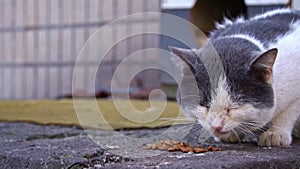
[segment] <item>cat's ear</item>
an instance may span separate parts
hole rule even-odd
[[[188,66],[185,65],[188,65],[191,69],[195,64],[195,63],[197,56],[193,50],[179,48],[171,46],[169,46],[170,51],[180,58],[177,58],[173,57],[172,59],[174,60],[175,64],[179,65],[181,68],[182,69]]]
[[[277,56],[278,50],[275,48],[274,48],[267,51],[260,55],[252,61],[250,69],[254,76],[258,79],[264,82],[269,83],[272,75],[273,66],[275,62]]]

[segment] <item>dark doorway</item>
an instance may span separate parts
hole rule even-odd
[[[231,1],[225,0],[197,0],[190,12],[190,21],[201,30],[204,34],[208,36],[210,31],[214,29],[215,28],[215,24],[216,22],[220,22],[222,21],[224,17],[226,17],[230,19],[236,18],[240,16],[244,16],[247,17],[247,7],[244,1],[245,0],[229,0]],[[199,37],[199,33],[202,34],[200,32],[195,30],[197,32],[195,32],[198,38]]]

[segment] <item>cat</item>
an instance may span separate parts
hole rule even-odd
[[[246,134],[253,134],[257,131],[262,131],[257,140],[260,146],[290,146],[292,142],[292,133],[299,136],[300,122],[300,18],[300,12],[295,10],[285,8],[273,10],[253,17],[249,19],[239,18],[233,21],[225,19],[224,23],[215,25],[217,28],[210,34],[207,41],[204,46],[198,49],[185,49],[174,47],[170,47],[171,52],[178,56],[180,60],[180,69],[183,75],[177,94],[177,100],[185,114],[190,117],[195,118],[206,130],[210,131],[217,141],[230,142],[240,142]]]

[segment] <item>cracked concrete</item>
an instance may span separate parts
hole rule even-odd
[[[84,165],[93,162],[94,168],[164,168],[168,169],[179,168],[260,168],[300,168],[300,140],[295,140],[291,147],[281,147],[263,148],[259,147],[254,143],[230,144],[222,144],[209,141],[208,144],[212,144],[223,147],[225,151],[217,152],[209,152],[201,154],[174,152],[167,152],[155,150],[143,150],[142,145],[149,143],[154,143],[161,140],[174,138],[174,135],[178,134],[178,130],[169,131],[167,135],[161,134],[170,128],[150,129],[140,129],[116,131],[84,130],[70,127],[53,126],[55,125],[44,126],[26,123],[14,123],[0,122],[0,145],[0,164],[1,168],[9,169],[22,168],[38,169],[43,168],[67,168],[74,164],[73,168],[83,168]],[[185,140],[189,140],[191,144],[195,144],[197,136],[190,133]]]

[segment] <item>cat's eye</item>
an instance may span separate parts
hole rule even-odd
[[[240,106],[241,105],[233,104],[231,106],[230,104],[227,108],[227,109],[234,110],[239,108]]]
[[[207,104],[200,104],[201,107],[204,107],[208,109],[211,107]]]
[[[231,106],[227,108],[225,108],[226,113],[229,114],[231,110],[235,110],[239,108],[238,106]]]

